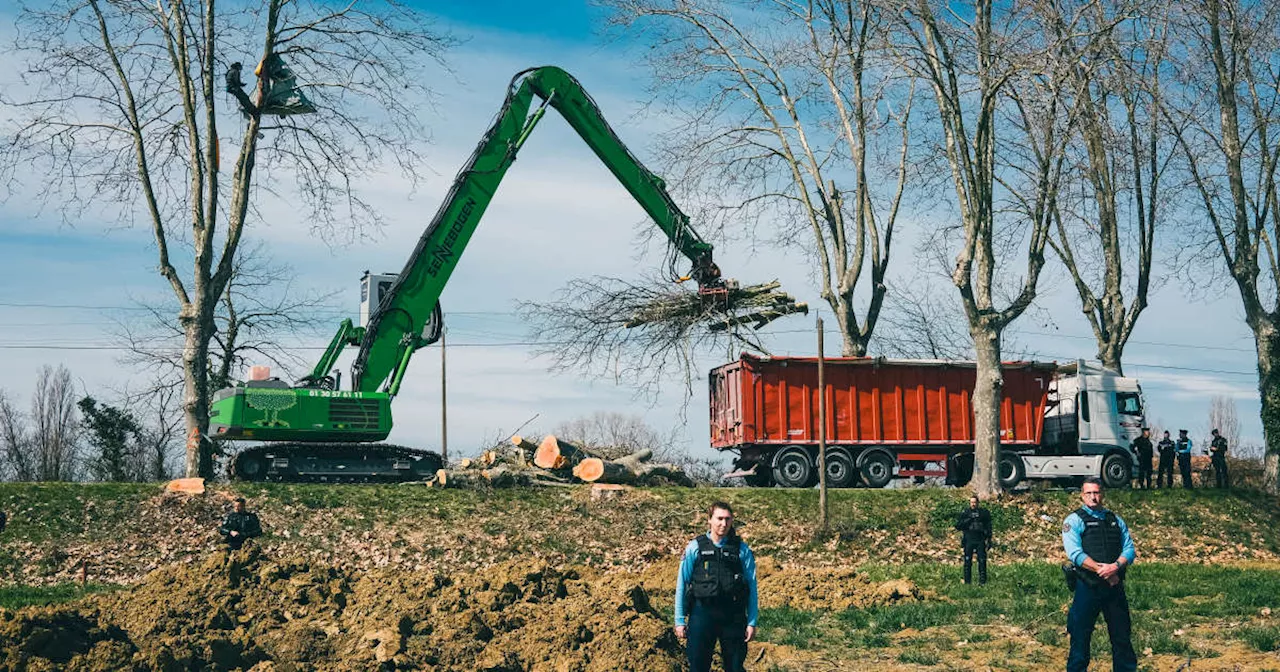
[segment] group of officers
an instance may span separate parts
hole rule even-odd
[[[1151,441],[1149,428],[1144,427],[1141,435],[1133,441],[1132,447],[1138,458],[1137,486],[1147,489],[1152,489],[1152,465],[1154,456],[1158,453],[1159,460],[1155,483],[1156,487],[1173,488],[1173,466],[1176,458],[1184,488],[1193,488],[1191,461],[1193,445],[1186,429],[1181,429],[1177,440],[1171,440],[1169,431],[1165,431],[1161,440],[1154,447]],[[1216,428],[1211,431],[1209,452],[1215,477],[1215,485],[1219,488],[1228,488],[1230,484],[1227,460],[1228,443]]]
[[[733,508],[723,501],[713,503],[708,511],[708,531],[688,543],[677,574],[674,619],[676,636],[687,640],[687,656],[692,672],[710,672],[714,650],[719,646],[725,672],[743,672],[748,642],[755,637],[758,613],[758,600],[755,559],[748,545],[735,533]],[[1073,600],[1066,619],[1070,641],[1066,672],[1087,672],[1090,660],[1090,644],[1099,614],[1105,619],[1110,640],[1113,672],[1136,672],[1137,662],[1131,639],[1131,617],[1125,589],[1126,570],[1136,559],[1135,547],[1126,522],[1103,505],[1103,485],[1098,477],[1087,478],[1079,491],[1082,505],[1065,517],[1061,527],[1062,545],[1069,562],[1062,569]],[[964,583],[972,582],[972,557],[978,558],[978,582],[987,583],[987,554],[992,542],[991,515],[974,495],[954,526],[962,533],[964,548]]]

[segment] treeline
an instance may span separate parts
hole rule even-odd
[[[142,395],[122,395],[118,405],[105,403],[77,388],[70,371],[64,366],[53,367],[45,366],[40,371],[26,411],[6,390],[0,388],[0,479],[18,481],[151,481],[168,479],[174,475],[181,435],[180,416],[174,412],[174,391],[161,388]]]

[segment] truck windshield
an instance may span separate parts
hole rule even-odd
[[[1138,416],[1142,416],[1142,406],[1140,393],[1136,392],[1116,392],[1117,412],[1122,415]]]

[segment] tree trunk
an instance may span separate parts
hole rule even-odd
[[[184,475],[189,478],[197,477],[213,479],[213,466],[211,446],[207,437],[209,402],[208,379],[208,350],[211,316],[201,316],[196,303],[185,305],[180,316],[185,332],[183,359],[184,377],[184,401],[183,405],[184,421],[189,439],[186,448]]]
[[[1266,491],[1273,494],[1280,494],[1280,369],[1280,336],[1274,324],[1264,319],[1255,320],[1254,329],[1258,360],[1257,364],[1261,407],[1261,416],[1265,445],[1263,485]]]
[[[999,329],[991,324],[971,326],[971,330],[976,356],[976,378],[972,401],[974,421],[974,469],[971,486],[978,498],[986,499],[998,495],[1001,491],[998,478],[998,468],[1000,420],[1000,407],[1002,395],[1002,379]]]

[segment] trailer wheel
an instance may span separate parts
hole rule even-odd
[[[800,448],[792,448],[782,452],[776,459],[773,469],[773,479],[780,487],[797,488],[810,488],[817,480],[816,470],[807,451]]]
[[[1002,452],[998,461],[998,480],[1001,487],[1006,490],[1013,490],[1025,477],[1025,465],[1020,456],[1014,453]]]
[[[826,479],[828,487],[837,488],[855,487],[858,477],[853,459],[847,451],[842,449],[828,450],[826,456]]]
[[[1125,454],[1113,453],[1103,459],[1102,468],[1102,479],[1106,488],[1117,488],[1128,487],[1131,482],[1131,464],[1129,459]]]
[[[883,488],[892,480],[893,474],[894,459],[886,453],[876,450],[864,456],[859,469],[862,479],[869,488]]]

